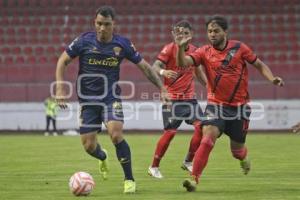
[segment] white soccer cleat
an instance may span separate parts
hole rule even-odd
[[[58,136],[58,133],[57,132],[53,132],[53,136]]]
[[[45,131],[47,132],[44,132],[44,136],[49,136],[49,132]]]
[[[158,167],[151,167],[151,165],[148,169],[148,174],[153,177],[156,178],[160,179],[163,178],[163,177]]]
[[[182,169],[190,172],[191,174],[192,170],[192,166],[193,166],[192,162],[188,162],[184,161],[181,167]]]

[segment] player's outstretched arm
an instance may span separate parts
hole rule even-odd
[[[284,85],[284,82],[281,77],[276,76],[274,77],[272,72],[268,66],[259,59],[257,59],[253,64],[264,77],[275,85],[282,86]]]
[[[168,96],[167,91],[163,85],[161,80],[155,71],[150,65],[150,64],[143,59],[136,65],[140,68],[140,69],[151,82],[161,90],[161,97],[164,103],[170,100]]]
[[[165,64],[161,61],[160,60],[156,60],[152,66],[152,67],[156,72],[158,74],[166,78],[175,79],[178,77],[178,73],[172,70],[167,70],[163,68],[165,68]]]
[[[64,51],[59,58],[57,63],[56,70],[56,101],[59,107],[63,109],[67,108],[66,101],[66,94],[64,86],[64,75],[66,68],[68,65],[72,60],[72,58]]]
[[[204,71],[205,70],[202,65],[199,65],[199,66],[195,68],[195,75],[198,81],[205,87],[206,87],[207,82],[207,78]]]

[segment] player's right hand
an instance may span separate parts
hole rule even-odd
[[[175,27],[173,32],[173,36],[176,44],[180,47],[185,47],[189,42],[192,38],[191,36],[186,36],[184,33],[184,28],[182,27]]]
[[[274,85],[283,86],[284,84],[284,82],[281,77],[274,77],[273,81],[272,81]]]
[[[56,102],[61,109],[66,109],[68,107],[66,101],[66,97],[65,93],[66,94],[64,90],[61,86],[57,86],[56,91],[56,93],[55,98]]]
[[[176,79],[178,77],[178,73],[172,70],[165,70],[163,71],[163,75],[165,78],[172,79]]]

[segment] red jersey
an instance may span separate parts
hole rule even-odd
[[[163,62],[166,66],[165,70],[172,70],[178,73],[178,77],[175,80],[173,79],[164,78],[164,85],[168,91],[169,95],[172,100],[181,100],[194,99],[195,97],[195,88],[193,76],[195,68],[196,67],[192,65],[188,67],[181,67],[176,65],[176,56],[178,49],[177,45],[176,44],[172,42],[164,46],[164,47],[157,57],[157,59]],[[189,44],[187,49],[186,51],[186,55],[187,55],[193,52],[197,49],[194,45],[190,44]]]
[[[246,65],[246,61],[251,64],[256,61],[257,57],[249,47],[242,42],[233,40],[229,40],[226,45],[225,49],[221,51],[214,48],[210,45],[206,45],[199,48],[194,52],[189,54],[193,59],[196,66],[201,64],[205,67],[206,71],[207,81],[207,90],[208,94],[207,97],[209,103],[229,105],[230,106],[236,106],[240,105],[245,104],[249,101],[248,86],[248,71]]]

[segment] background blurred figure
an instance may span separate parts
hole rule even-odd
[[[295,131],[295,133],[298,132],[300,129],[300,122],[297,123],[297,124],[292,127],[294,133]]]
[[[56,122],[56,118],[58,106],[54,98],[53,97],[49,97],[45,100],[44,105],[45,105],[46,119],[46,130],[44,134],[45,136],[49,136],[49,130],[50,122],[52,122],[53,128],[53,136],[57,136]]]

